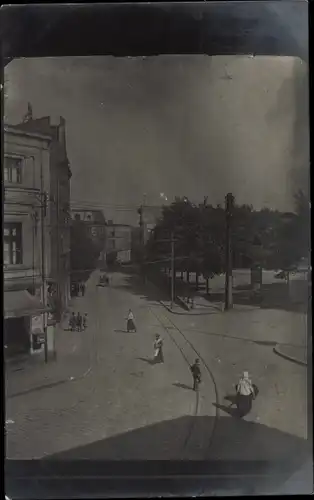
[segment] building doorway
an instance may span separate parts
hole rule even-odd
[[[12,357],[16,355],[28,353],[30,352],[30,343],[29,322],[29,318],[25,317],[21,317],[17,318],[10,318],[4,320],[4,335],[5,357],[8,358]]]

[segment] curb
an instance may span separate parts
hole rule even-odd
[[[195,313],[197,312],[190,312],[193,310],[186,311],[184,312],[174,311],[166,304],[163,301],[159,300],[158,302],[164,307],[172,314],[180,315],[197,316],[204,316],[216,314],[222,311],[219,309],[215,309],[214,311],[208,312],[201,312]]]
[[[287,360],[295,363],[302,366],[307,366],[307,362],[305,362],[295,357],[287,355],[280,351],[280,347],[278,344],[273,348],[273,352],[279,356]]]

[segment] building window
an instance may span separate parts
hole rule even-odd
[[[9,156],[5,156],[4,161],[4,180],[5,182],[16,183],[21,183],[22,181],[22,169],[23,159],[18,157]]]
[[[22,264],[22,223],[4,223],[4,265],[10,265]]]

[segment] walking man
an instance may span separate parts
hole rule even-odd
[[[83,319],[83,329],[86,330],[87,326],[87,321],[88,317],[87,313],[85,313]]]
[[[201,381],[201,374],[200,365],[200,361],[198,358],[194,361],[196,362],[191,366],[191,370],[193,378],[193,389],[194,391],[198,391],[199,385]]]
[[[84,283],[82,283],[81,286],[81,293],[84,298],[85,292],[86,287]]]
[[[154,362],[157,363],[162,363],[164,362],[163,351],[163,341],[159,334],[156,334],[154,344]]]

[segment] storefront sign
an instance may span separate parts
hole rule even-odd
[[[41,314],[37,316],[32,316],[31,321],[31,353],[33,354],[42,352],[45,343],[44,328],[44,316],[45,315]]]
[[[43,334],[44,329],[43,320],[43,315],[40,315],[36,316],[32,316],[31,323],[31,332],[34,334],[38,333]]]

